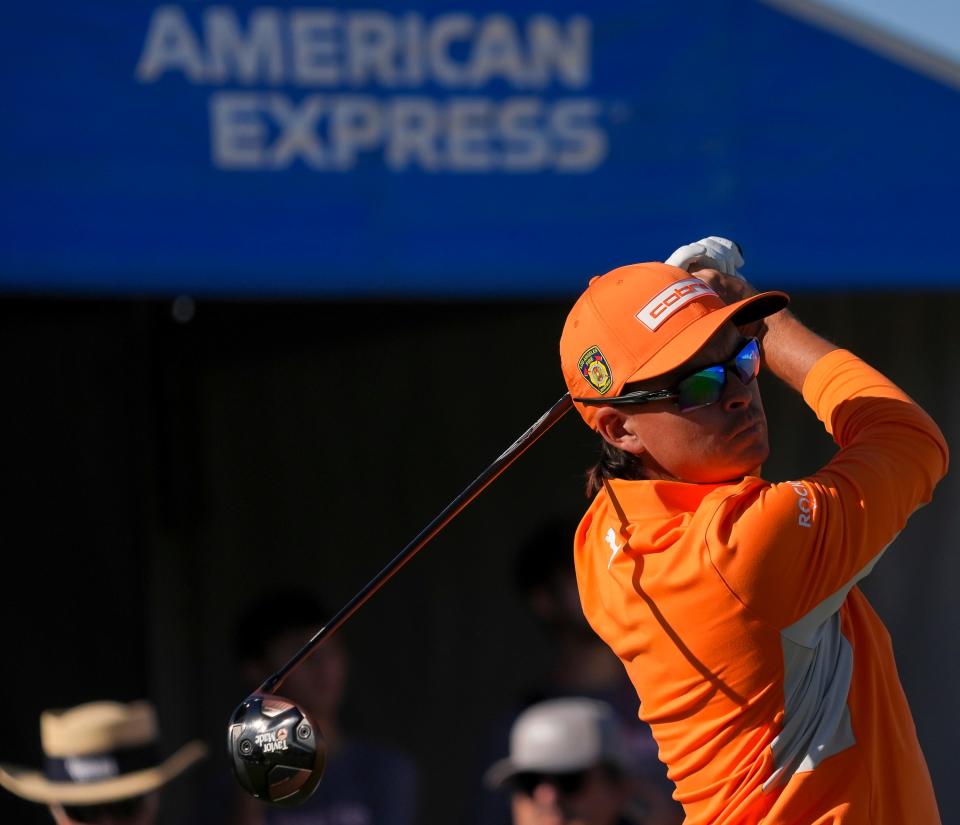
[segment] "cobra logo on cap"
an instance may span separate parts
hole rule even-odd
[[[608,364],[597,346],[592,346],[581,355],[578,363],[581,374],[602,396],[612,387],[612,375]]]
[[[675,312],[693,300],[704,297],[708,295],[718,297],[716,292],[704,282],[696,278],[689,278],[674,283],[670,286],[663,290],[636,314],[636,318],[645,324],[653,332]]]

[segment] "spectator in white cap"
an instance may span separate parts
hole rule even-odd
[[[88,823],[99,825],[154,825],[157,815],[159,789],[204,756],[207,747],[198,741],[189,742],[165,759],[161,759],[157,749],[159,734],[154,706],[145,701],[127,704],[103,701],[89,703],[65,710],[47,710],[40,716],[41,742],[45,758],[43,772],[9,765],[0,765],[0,784],[18,796],[47,806],[57,825]]]
[[[585,698],[561,698],[534,704],[519,716],[511,729],[509,756],[494,763],[485,774],[485,781],[492,787],[510,793],[513,825],[643,825],[629,810],[631,791],[628,761],[622,746],[619,723],[607,703]]]

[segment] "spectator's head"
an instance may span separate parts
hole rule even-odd
[[[157,751],[159,733],[154,708],[148,701],[125,704],[104,701],[85,704],[70,709],[45,711],[40,717],[41,742],[46,761],[42,772],[6,765],[0,767],[0,784],[17,795],[34,802],[46,804],[58,825],[93,822],[97,825],[152,825],[156,819],[160,788],[205,755],[206,747],[198,741],[191,742],[163,761]]]
[[[487,772],[485,778],[490,786],[510,793],[513,825],[613,825],[623,817],[630,795],[627,761],[622,748],[618,723],[611,708],[604,703],[584,698],[563,698],[532,705],[518,717],[510,731],[510,756],[495,763]]]
[[[276,590],[251,604],[241,615],[236,627],[235,654],[248,689],[256,688],[264,679],[284,665],[331,617],[322,603],[309,591],[299,589]],[[346,655],[338,634],[327,639],[283,682],[282,694],[300,705],[319,722],[336,718],[343,697],[347,672]]]
[[[592,634],[583,614],[577,587],[573,557],[573,541],[577,522],[564,519],[556,519],[543,524],[520,545],[517,552],[514,570],[517,590],[532,613],[549,630],[556,632]]]

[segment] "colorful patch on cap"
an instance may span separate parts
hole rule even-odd
[[[582,375],[602,396],[612,387],[612,375],[609,367],[598,347],[594,346],[586,350],[579,359],[579,367]]]

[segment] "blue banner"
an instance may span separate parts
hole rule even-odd
[[[8,10],[0,37],[4,98],[0,288],[9,293],[357,297],[545,297],[576,294],[590,276],[626,262],[665,258],[674,247],[712,233],[734,237],[746,249],[747,275],[763,286],[827,289],[959,286],[960,268],[942,249],[955,232],[953,198],[960,182],[960,92],[948,81],[901,64],[852,40],[756,0],[620,3],[571,1],[451,4],[421,0],[412,7],[235,3],[35,0]]]

